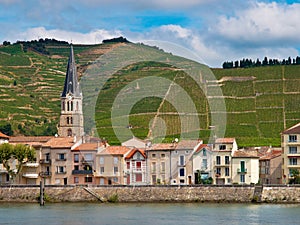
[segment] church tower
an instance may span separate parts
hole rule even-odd
[[[77,72],[74,55],[73,46],[71,45],[70,49],[70,53],[65,80],[63,92],[61,94],[61,111],[58,132],[59,136],[65,137],[72,136],[80,137],[84,135],[83,115],[82,106],[82,92],[81,92],[78,80]]]

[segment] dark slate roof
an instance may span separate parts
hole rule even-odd
[[[80,97],[81,95],[80,87],[79,86],[77,72],[74,54],[73,47],[71,44],[70,50],[70,54],[68,62],[67,70],[66,75],[63,92],[62,91],[61,97],[67,97],[65,96],[69,93],[76,97]]]
[[[289,128],[284,131],[283,130],[283,134],[300,134],[300,123],[297,124]]]

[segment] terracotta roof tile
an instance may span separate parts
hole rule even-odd
[[[176,149],[192,149],[196,147],[197,145],[198,144],[199,144],[201,140],[180,140],[176,147]]]
[[[238,151],[234,151],[233,156],[235,158],[259,158],[259,156],[257,156],[257,152],[253,151],[249,151],[237,150]]]
[[[157,143],[159,144],[154,144],[148,149],[146,150],[155,150],[153,151],[158,150],[175,150],[175,149],[177,145],[178,144],[168,143]]]
[[[4,134],[0,131],[0,138],[9,139],[9,136],[8,136]]]
[[[131,150],[131,148],[124,146],[108,146],[108,147],[104,149],[104,150],[99,153],[100,154],[104,154],[119,155],[123,155]]]
[[[75,144],[74,142],[74,138],[70,137],[55,137],[53,138],[52,138],[44,144],[43,143],[43,147],[58,148],[70,148]]]
[[[235,139],[236,138],[217,138],[215,142],[216,143],[221,144],[222,143],[227,144],[234,143]]]
[[[91,143],[84,143],[80,145],[73,150],[71,151],[89,151],[98,150],[98,147],[104,147],[104,144],[102,142],[98,143],[93,142]]]
[[[282,155],[282,151],[280,150],[270,150],[272,151],[268,152],[264,155],[260,157],[260,160],[268,160],[278,157]]]
[[[146,157],[146,155],[144,150],[142,149],[138,149],[134,148],[136,149],[132,149],[129,153],[125,158],[125,159],[129,159],[133,157],[133,156],[137,151],[141,153],[145,159]]]
[[[300,123],[297,124],[289,128],[282,132],[284,134],[300,134]]]
[[[209,145],[205,144],[201,144],[197,149],[195,152],[198,153],[199,152],[204,148],[210,151],[211,151],[211,147]]]
[[[44,143],[48,141],[52,138],[55,138],[52,136],[12,136],[9,138],[9,142],[12,143],[23,143],[25,144],[31,142],[39,142]]]

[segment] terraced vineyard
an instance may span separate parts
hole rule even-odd
[[[111,109],[115,98],[124,87],[138,78],[153,76],[169,79],[184,88],[193,101],[195,105],[200,123],[198,130],[194,130],[202,139],[207,140],[210,134],[211,113],[206,95],[209,99],[210,104],[219,104],[220,99],[225,99],[227,114],[226,136],[236,137],[238,142],[239,146],[280,145],[280,133],[283,129],[300,122],[300,67],[295,65],[287,66],[272,66],[242,69],[212,69],[216,79],[203,80],[203,85],[201,89],[194,80],[181,70],[168,64],[168,59],[171,55],[160,51],[161,56],[167,59],[163,62],[146,62],[134,64],[125,67],[114,74],[106,83],[99,95],[95,115],[97,130],[100,137],[104,137],[112,144],[118,143],[111,124]],[[30,50],[24,52],[21,44],[0,47],[0,125],[11,124],[15,134],[48,135],[55,133],[59,117],[60,96],[63,86],[69,49],[69,45],[46,45],[50,55],[45,55]],[[159,118],[164,120],[167,128],[165,141],[170,141],[179,135],[181,131],[180,116],[174,106],[163,98],[157,97],[147,97],[134,104],[131,110],[130,120],[131,130],[135,135],[141,138],[146,138],[149,134],[150,121]],[[119,46],[119,44],[86,45],[75,45],[74,50],[80,76],[84,75],[85,70],[100,56]],[[219,87],[222,89],[223,95],[211,97],[208,93]],[[182,64],[186,61],[181,58]]]

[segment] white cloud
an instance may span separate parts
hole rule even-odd
[[[91,31],[88,33],[82,33],[62,30],[56,29],[48,30],[43,27],[38,27],[34,28],[31,28],[21,33],[16,33],[12,34],[5,38],[5,40],[9,40],[14,42],[17,40],[36,40],[40,38],[54,38],[54,39],[66,41],[71,42],[75,44],[93,44],[102,42],[102,40],[117,37],[122,35],[123,34],[119,31],[115,30],[110,31],[101,29]]]
[[[229,17],[223,16],[219,18],[219,21],[216,26],[210,31],[215,31],[220,35],[230,40],[238,42],[246,42],[266,46],[282,40],[282,44],[287,44],[284,42],[300,43],[299,37],[300,35],[300,27],[299,23],[300,19],[300,4],[294,4],[290,5],[273,2],[271,3],[254,3],[251,8],[237,12],[235,16]]]

